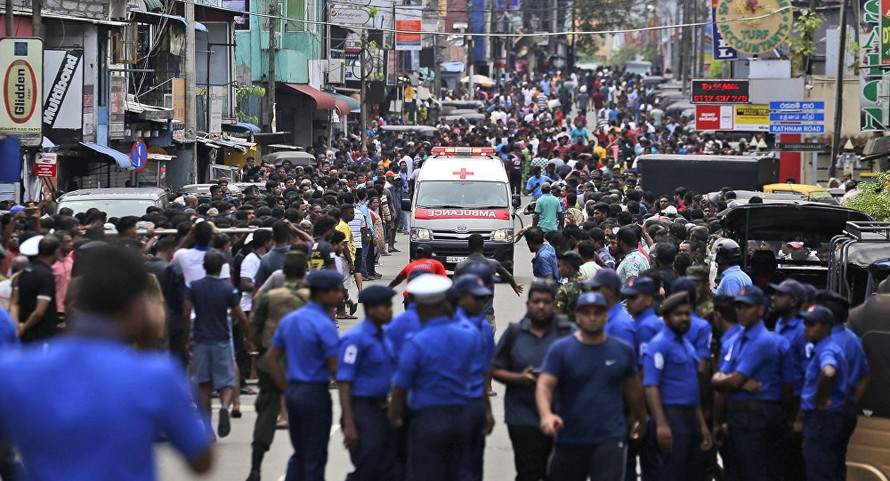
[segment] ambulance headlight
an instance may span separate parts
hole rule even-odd
[[[492,241],[497,242],[512,242],[514,234],[513,229],[498,229],[493,232]]]
[[[411,228],[411,241],[430,241],[432,237],[430,229],[420,228]]]

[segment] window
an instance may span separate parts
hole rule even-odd
[[[308,0],[287,0],[287,7],[286,16],[289,18],[286,26],[286,32],[301,32],[306,31],[307,24],[301,20],[306,20],[306,5]]]

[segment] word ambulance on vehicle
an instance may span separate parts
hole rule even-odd
[[[472,234],[480,234],[484,240],[484,254],[499,261],[512,272],[514,231],[508,175],[494,148],[464,147],[437,147],[432,150],[432,155],[423,165],[416,180],[410,204],[405,206],[411,211],[409,219],[410,235],[410,258],[415,260],[417,247],[422,244],[430,247],[434,257],[445,265],[447,270],[451,270],[469,255],[468,240]]]

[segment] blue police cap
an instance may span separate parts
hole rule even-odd
[[[462,274],[473,274],[481,278],[483,282],[487,285],[493,284],[493,277],[495,273],[491,266],[489,264],[482,262],[472,262],[462,269]]]
[[[638,277],[628,281],[627,285],[620,290],[621,295],[632,297],[641,294],[651,296],[655,295],[657,292],[656,285],[653,279],[648,277]]]
[[[831,310],[826,307],[819,305],[814,305],[799,314],[804,320],[823,324],[834,325],[834,316]]]
[[[761,305],[766,306],[769,302],[767,297],[759,287],[753,285],[749,285],[741,288],[738,295],[735,296],[735,303],[739,303],[751,305]]]
[[[597,292],[586,292],[580,296],[576,302],[575,309],[577,310],[583,307],[588,306],[596,306],[605,308],[608,307],[607,301],[601,293]]]
[[[597,271],[589,283],[592,287],[596,288],[604,286],[620,289],[622,284],[615,270],[607,268],[602,268]]]
[[[690,302],[696,302],[697,296],[697,288],[695,280],[688,277],[680,277],[671,284],[671,293],[675,293],[682,292],[688,295]]]
[[[681,289],[679,292],[675,292],[663,301],[660,307],[660,315],[666,315],[681,306],[686,305],[690,305],[691,301],[689,295],[686,291]]]
[[[491,290],[486,287],[482,278],[475,274],[463,274],[455,278],[453,288],[457,295],[471,294],[474,296],[489,296],[493,294]]]
[[[807,291],[803,284],[796,280],[792,279],[787,279],[780,284],[768,284],[772,289],[777,292],[789,295],[800,302],[806,301],[807,297]]]
[[[311,289],[324,290],[334,289],[342,285],[342,275],[337,272],[338,271],[327,269],[323,269],[319,270],[313,271],[305,278]]]
[[[396,294],[396,291],[386,286],[380,285],[374,285],[364,288],[359,294],[357,301],[367,306],[376,306],[389,303]]]

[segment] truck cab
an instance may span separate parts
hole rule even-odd
[[[511,207],[513,203],[510,194],[508,177],[503,164],[493,148],[467,147],[436,147],[418,174],[408,208],[410,233],[410,259],[415,260],[417,247],[422,244],[429,246],[435,258],[444,264],[447,270],[451,270],[469,255],[468,240],[472,234],[480,234],[484,240],[484,254],[499,261],[512,272],[514,229]]]

